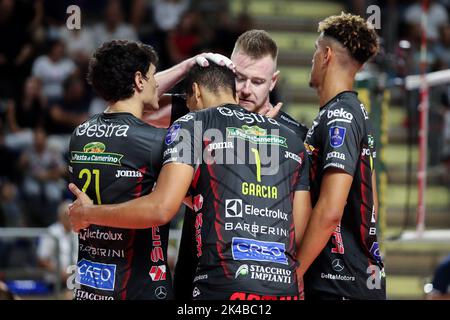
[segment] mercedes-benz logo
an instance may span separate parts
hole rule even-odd
[[[344,268],[344,267],[341,260],[340,259],[336,259],[332,261],[332,266],[333,270],[335,270],[337,272],[341,272]]]
[[[167,290],[164,286],[160,286],[156,288],[155,293],[156,298],[161,300],[166,298],[167,294]]]

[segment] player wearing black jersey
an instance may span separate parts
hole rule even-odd
[[[199,299],[238,299],[277,298],[298,299],[296,272],[296,246],[300,240],[310,214],[310,199],[308,189],[308,163],[303,144],[299,143],[294,132],[272,119],[247,111],[236,104],[234,75],[227,67],[211,66],[204,69],[194,67],[188,79],[193,79],[187,102],[191,109],[204,109],[214,105],[219,107],[190,113],[176,121],[168,131],[165,140],[164,163],[154,191],[149,195],[118,205],[94,206],[90,204],[88,197],[71,183],[70,188],[78,197],[70,211],[71,220],[77,230],[92,224],[116,227],[143,228],[167,223],[177,211],[190,186],[195,211],[196,249],[199,259],[193,297]]]
[[[320,35],[317,39],[311,74],[310,85],[317,89],[320,102],[320,111],[308,133],[306,141],[306,147],[312,158],[311,171],[311,191],[314,210],[300,248],[298,276],[304,276],[305,299],[385,299],[385,276],[377,238],[377,199],[374,164],[376,153],[374,139],[368,114],[352,89],[355,75],[365,62],[377,52],[378,47],[376,31],[360,17],[349,14],[329,17],[319,24]]]
[[[241,35],[237,40],[230,60],[220,55],[214,54],[206,54],[207,59],[211,59],[217,64],[225,65],[235,69],[236,75],[236,87],[240,105],[247,110],[273,117],[280,123],[294,131],[301,140],[305,140],[308,129],[280,109],[283,104],[279,103],[273,108],[269,100],[269,94],[277,84],[280,73],[277,69],[277,63],[278,49],[276,44],[267,32],[260,30],[249,30]],[[195,222],[191,220],[194,214],[185,215],[180,247],[180,255],[177,261],[174,278],[174,288],[177,298],[186,299],[190,298],[192,280],[194,276],[186,272],[196,261],[196,257],[189,254],[195,251],[189,248],[189,236],[185,234]],[[178,96],[163,96],[160,101],[161,110],[154,116],[147,117],[148,121],[157,125],[168,126],[168,120],[172,112],[172,119],[176,119],[173,114],[181,115],[187,110]],[[161,79],[163,83],[181,79],[195,63],[196,57],[187,60],[172,68],[170,72],[161,73]],[[164,117],[167,121],[161,121]],[[184,272],[176,272],[180,269]],[[165,117],[160,115],[165,113]]]
[[[95,91],[110,104],[104,113],[96,115],[77,127],[72,135],[70,143],[70,170],[71,181],[90,196],[98,204],[121,203],[150,193],[160,171],[162,162],[162,152],[165,130],[154,128],[141,120],[143,107],[158,108],[157,95],[157,86],[154,75],[157,56],[151,47],[133,42],[121,41],[114,41],[103,44],[95,53],[90,62],[88,78]],[[93,224],[84,228],[79,228],[78,273],[77,281],[79,286],[75,291],[75,299],[109,300],[114,299],[168,299],[173,298],[170,273],[167,263],[168,225],[150,228],[122,228],[122,226],[110,227]]]

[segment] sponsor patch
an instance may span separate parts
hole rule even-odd
[[[346,128],[341,127],[337,126],[332,126],[334,127],[330,127],[329,132],[330,139],[330,143],[331,147],[336,148],[342,146],[344,142],[346,132]]]

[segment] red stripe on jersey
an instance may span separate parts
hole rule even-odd
[[[291,174],[291,179],[290,184],[291,182],[290,199],[293,207],[293,202],[296,190],[295,189],[296,184],[300,181],[300,176],[299,171],[305,160],[304,157],[304,152],[301,152],[297,155],[301,158],[302,164],[298,163],[295,166],[294,170],[294,174]],[[290,233],[289,231],[290,237],[290,249],[296,248],[297,251],[299,249],[295,247],[295,227],[294,220],[293,218],[290,227]],[[296,250],[291,250],[294,251]]]
[[[220,263],[223,269],[226,276],[230,277],[231,274],[228,269],[226,265],[221,246],[221,243],[223,243],[223,238],[220,224],[221,220],[220,218],[219,203],[218,201],[220,198],[218,194],[217,178],[215,176],[214,171],[211,164],[207,164],[208,171],[210,175],[210,185],[216,200],[214,202],[214,206],[216,217],[214,224],[215,229],[218,237],[217,245],[217,251],[221,260]]]
[[[134,255],[133,244],[135,236],[135,230],[130,230],[130,239],[127,248],[130,248],[130,250],[126,255],[126,259],[125,272],[121,288],[122,294],[121,292],[121,296],[122,300],[125,300],[127,296],[127,288],[128,282],[130,278],[132,269],[131,266]]]
[[[367,219],[367,210],[366,205],[368,205],[368,201],[367,196],[368,192],[370,192],[366,185],[370,185],[371,182],[366,182],[366,177],[367,167],[363,161],[361,156],[360,168],[361,180],[361,190],[360,188],[361,196],[360,212],[361,220],[360,231],[362,244],[365,251],[369,253],[368,245],[366,241],[369,225]]]
[[[192,182],[191,185],[194,188],[196,188],[200,175],[200,166],[198,166],[195,171],[194,173],[194,177]]]
[[[126,262],[124,279],[122,284],[121,291],[122,291],[121,296],[122,299],[125,300],[127,296],[127,287],[131,274],[131,266],[134,255],[133,244],[135,236],[135,230],[130,230],[130,240],[126,248],[130,248],[129,252],[127,252],[126,257]],[[137,180],[135,191],[133,195],[136,199],[142,196],[142,184],[145,174],[147,170],[147,167],[143,167],[138,169],[142,175]]]

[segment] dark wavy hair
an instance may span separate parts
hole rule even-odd
[[[134,94],[134,79],[136,71],[140,71],[145,78],[151,64],[156,65],[158,58],[156,53],[151,46],[132,41],[120,40],[114,40],[105,43],[97,49],[89,63],[89,68],[87,76],[88,83],[91,84],[95,92],[104,99],[109,102],[115,102],[129,98]]]
[[[341,13],[341,15],[330,16],[319,23],[318,31],[329,37],[333,38],[343,45],[349,52],[352,58],[359,62],[362,65],[378,52],[379,48],[378,36],[372,25],[367,22],[361,17],[356,15]]]
[[[184,80],[184,86],[186,94],[189,96],[193,94],[192,87],[194,82],[200,85],[206,87],[210,91],[216,94],[221,90],[231,90],[234,97],[236,95],[236,91],[235,76],[234,72],[225,66],[221,66],[208,59],[209,65],[208,67],[202,67],[196,64],[190,70],[186,76]]]

